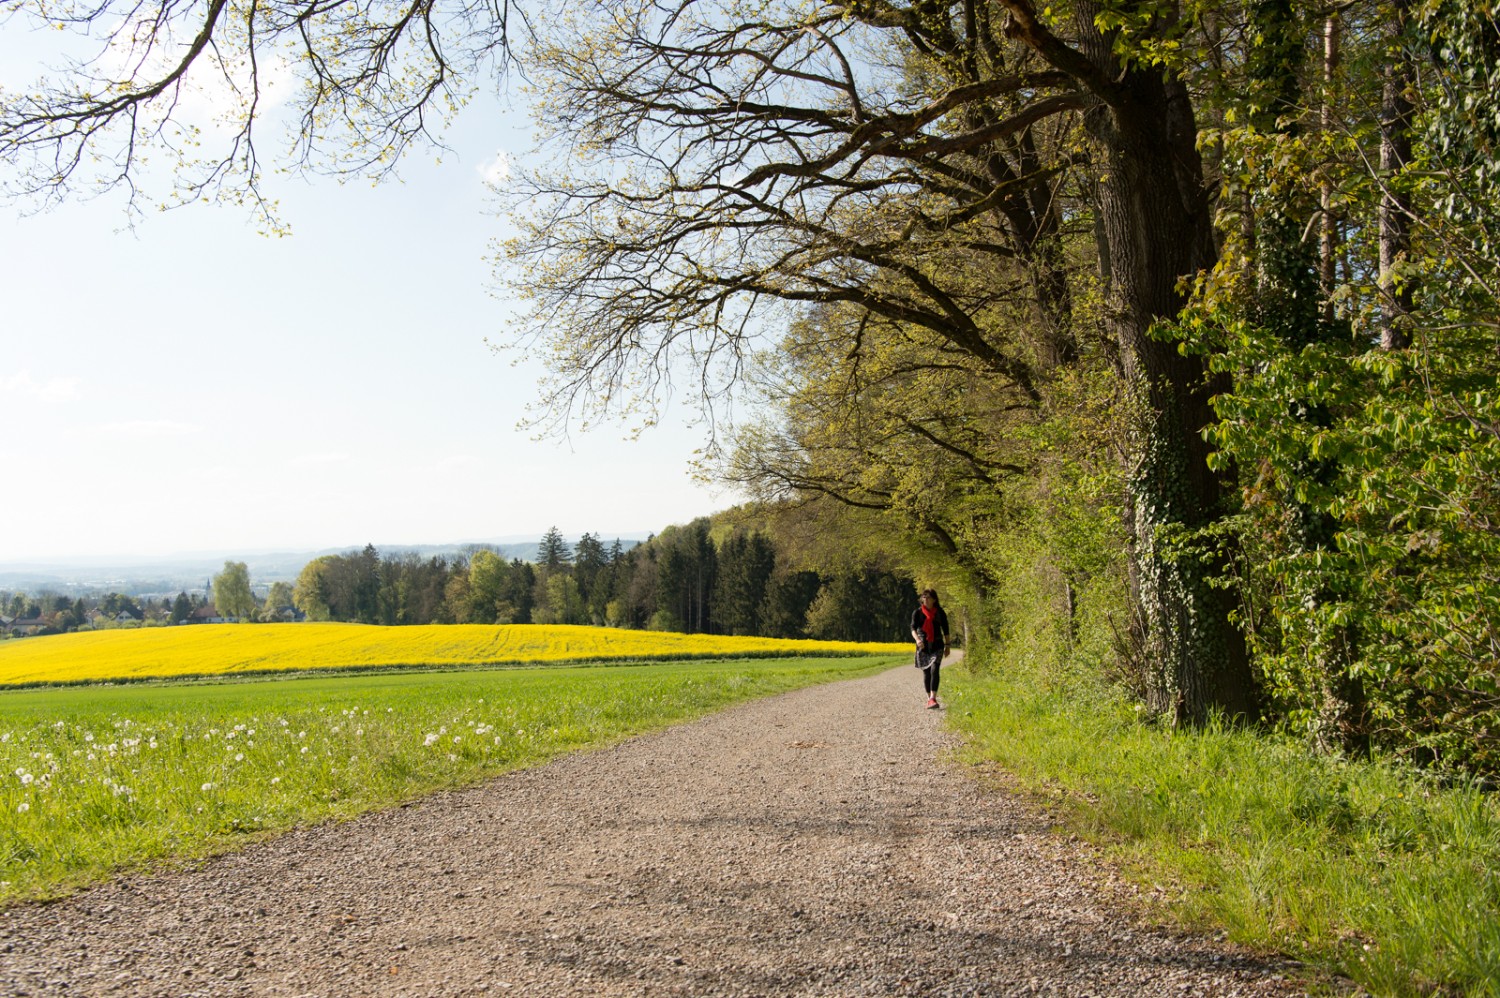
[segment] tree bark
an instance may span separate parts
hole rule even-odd
[[[1403,45],[1407,21],[1408,0],[1394,0],[1391,47],[1384,73],[1381,115],[1380,175],[1383,195],[1378,210],[1379,240],[1379,283],[1385,308],[1380,334],[1381,348],[1387,350],[1405,349],[1411,345],[1410,324],[1413,296],[1409,280],[1397,280],[1396,267],[1406,259],[1410,249],[1411,200],[1399,190],[1398,176],[1410,161],[1412,155],[1411,130],[1413,107],[1408,93],[1413,83],[1412,67]]]
[[[1331,177],[1325,177],[1320,186],[1320,294],[1322,318],[1325,324],[1331,324],[1335,317],[1333,294],[1337,278],[1337,258],[1339,246],[1339,230],[1333,205],[1334,187]],[[1325,19],[1323,35],[1323,91],[1320,109],[1320,126],[1325,134],[1333,130],[1336,122],[1335,91],[1336,75],[1340,59],[1341,25],[1338,13],[1332,13]]]
[[[1136,450],[1129,476],[1137,598],[1144,623],[1149,673],[1148,706],[1180,723],[1202,724],[1215,712],[1244,718],[1254,713],[1255,690],[1244,639],[1230,621],[1231,601],[1226,591],[1209,584],[1219,566],[1172,550],[1170,539],[1204,527],[1222,514],[1223,485],[1207,464],[1209,448],[1201,432],[1214,418],[1209,402],[1213,392],[1200,358],[1181,355],[1175,342],[1153,339],[1151,329],[1158,321],[1175,317],[1185,305],[1182,282],[1213,266],[1216,252],[1190,96],[1180,81],[1164,78],[1160,70],[1118,69],[1107,38],[1084,28],[1085,52],[1103,75],[1116,81],[1086,123],[1105,154],[1099,209],[1110,254],[1109,315],[1135,401]],[[1091,26],[1092,10],[1080,11]]]

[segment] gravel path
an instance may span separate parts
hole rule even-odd
[[[942,761],[952,743],[938,712],[921,709],[917,676],[908,668],[747,704],[696,722],[350,822],[299,830],[185,871],[123,879],[62,902],[0,912],[0,994],[9,995],[559,996],[1282,995],[1302,993],[1274,967],[1204,941],[1145,928],[1121,914],[1119,886],[1078,846],[1048,832],[1045,818]]]

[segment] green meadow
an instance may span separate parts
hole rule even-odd
[[[703,661],[610,666],[368,674],[283,680],[72,687],[0,693],[0,903],[57,896],[120,871],[195,858],[233,848],[247,837],[378,809],[439,789],[469,784],[577,749],[597,747],[744,701],[828,681],[870,674],[898,663],[893,656]]]

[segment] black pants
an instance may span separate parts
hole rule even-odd
[[[931,696],[935,696],[938,691],[940,676],[941,659],[928,667],[921,670],[924,678],[924,690]]]

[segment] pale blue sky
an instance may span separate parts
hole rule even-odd
[[[404,183],[381,186],[288,180],[271,185],[294,235],[266,239],[240,210],[205,206],[148,215],[131,233],[118,200],[74,203],[32,218],[0,204],[5,264],[0,270],[0,416],[8,452],[0,482],[0,564],[66,556],[141,556],[451,542],[540,533],[556,524],[565,534],[651,532],[733,504],[734,498],[693,483],[688,464],[703,434],[673,419],[632,443],[621,426],[604,426],[564,443],[534,440],[515,428],[534,392],[538,366],[490,351],[484,339],[502,337],[517,308],[493,296],[488,244],[505,226],[491,212],[481,173],[501,151],[518,156],[529,146],[523,113],[490,109],[461,118],[442,165],[420,153],[402,169]],[[0,82],[15,84],[15,37],[0,43]]]

